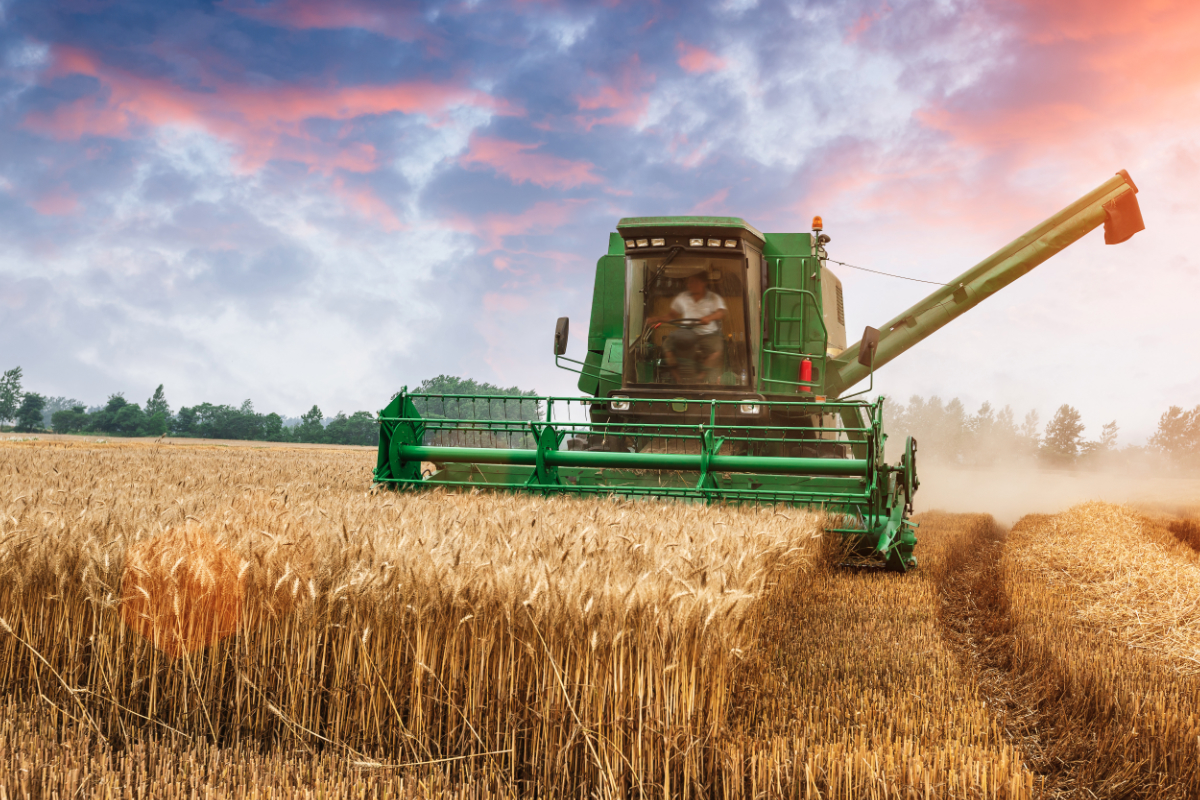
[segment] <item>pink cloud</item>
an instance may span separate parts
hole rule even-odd
[[[695,215],[716,215],[722,213],[725,209],[725,202],[729,192],[728,188],[722,188],[707,198],[698,202],[688,213]]]
[[[615,75],[616,80],[600,86],[594,91],[586,95],[582,94],[575,97],[578,108],[584,112],[605,112],[589,114],[585,113],[576,116],[574,121],[589,131],[596,125],[620,125],[630,127],[639,125],[644,118],[650,97],[643,89],[655,82],[654,73],[643,73],[636,53]]]
[[[1134,4],[1105,0],[1084,3],[1077,0],[1028,0],[1020,3],[993,3],[992,11],[1012,35],[1006,46],[1011,64],[951,96],[929,103],[916,117],[929,128],[944,133],[955,143],[974,148],[986,155],[1001,153],[1020,158],[1063,148],[1077,156],[1088,151],[1094,156],[1110,152],[1113,135],[1125,136],[1134,145],[1152,130],[1200,124],[1200,107],[1194,101],[1200,85],[1200,4],[1171,0]]]
[[[550,233],[573,219],[578,209],[589,203],[589,200],[540,201],[525,211],[513,214],[503,213],[489,213],[477,219],[458,218],[456,227],[474,234],[484,240],[480,252],[484,253],[503,249],[505,237],[518,236],[532,233],[545,234]],[[493,263],[498,269],[521,274],[520,269],[514,269],[510,257],[500,256]]]
[[[703,48],[681,42],[676,45],[679,52],[678,64],[686,71],[692,73],[703,73],[722,70],[727,64],[726,60]]]
[[[429,51],[439,52],[444,41],[423,20],[418,6],[414,3],[379,3],[366,0],[340,0],[334,3],[323,0],[281,0],[262,6],[250,0],[223,0],[222,7],[240,15],[272,25],[300,30],[315,29],[329,30],[360,29],[405,42],[424,41]]]
[[[388,204],[381,199],[370,187],[350,185],[344,178],[337,176],[333,182],[334,192],[352,209],[362,216],[376,222],[384,231],[395,232],[405,227]]]
[[[554,186],[572,188],[580,185],[602,183],[601,179],[592,172],[594,166],[591,162],[571,160],[543,153],[535,152],[540,145],[521,143],[473,134],[467,152],[459,158],[462,166],[483,165],[489,167],[517,183],[528,182],[547,188]]]
[[[376,153],[371,145],[346,138],[330,141],[316,139],[305,130],[304,123],[311,119],[353,120],[363,116],[397,113],[439,116],[452,107],[464,105],[486,108],[500,114],[515,113],[504,103],[463,85],[421,79],[384,85],[339,87],[318,85],[248,86],[211,78],[203,90],[186,89],[164,80],[139,76],[101,64],[87,51],[59,47],[48,75],[83,74],[97,78],[106,90],[103,96],[83,97],[47,112],[32,112],[24,118],[25,127],[58,139],[76,139],[88,135],[130,138],[141,128],[174,125],[198,127],[239,147],[241,168],[251,172],[273,158],[297,161],[319,171],[346,170],[366,173],[376,167]]]
[[[495,313],[499,312],[511,314],[518,314],[524,312],[529,308],[530,302],[528,298],[522,295],[504,294],[496,292],[487,292],[482,298],[484,310],[489,313]]]
[[[884,16],[891,11],[890,7],[886,1],[877,11],[866,11],[860,16],[847,32],[844,38],[845,43],[854,43],[874,25],[879,20]]]
[[[28,203],[40,214],[58,216],[71,214],[78,210],[78,199],[74,193],[67,189],[55,189],[41,195]]]

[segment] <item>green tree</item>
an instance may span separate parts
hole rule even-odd
[[[77,406],[84,406],[83,402],[76,399],[62,396],[56,396],[46,398],[46,404],[43,409],[43,427],[50,428],[53,426],[53,415],[60,411],[72,409]]]
[[[43,429],[42,411],[45,404],[45,398],[39,394],[31,392],[24,394],[22,402],[16,413],[16,425],[15,430],[19,432],[35,432]]]
[[[365,411],[358,411],[348,417],[340,411],[325,429],[325,438],[329,443],[353,445],[364,445],[373,446],[378,444],[378,423],[373,413]]]
[[[325,431],[323,421],[323,414],[319,407],[315,405],[301,417],[301,423],[297,425],[293,433],[296,442],[323,442],[325,438]]]
[[[160,384],[150,398],[146,401],[144,412],[146,418],[142,431],[143,435],[160,436],[169,431],[171,418],[171,410],[164,393],[164,386]]]
[[[195,436],[197,413],[194,408],[185,407],[181,407],[178,413],[171,422],[170,429],[173,434],[181,436]]]
[[[153,416],[160,413],[164,414],[168,419],[171,415],[171,410],[164,393],[164,387],[161,383],[152,395],[147,401],[145,405],[144,412],[147,416]]]
[[[105,433],[124,436],[135,436],[142,434],[146,421],[146,416],[138,404],[128,402],[120,392],[110,396],[105,407],[94,414],[91,423],[91,427],[98,431]]]
[[[18,366],[5,372],[0,377],[0,424],[14,418],[22,398],[21,380],[22,376],[22,368]]]
[[[115,417],[114,432],[126,436],[134,436],[143,435],[147,418],[138,404],[134,403],[126,403]]]
[[[144,415],[144,421],[140,431],[141,435],[150,436],[160,436],[166,434],[170,428],[170,420],[168,416],[161,411],[152,415]]]
[[[195,417],[190,434],[204,438],[246,440],[251,439],[262,439],[263,417],[255,413],[251,402],[247,400],[238,408],[226,405],[216,405],[209,403],[202,403],[189,410]],[[179,414],[183,417],[183,408]]]
[[[287,441],[287,432],[284,430],[282,417],[278,414],[273,412],[264,416],[262,422],[262,428],[264,439],[268,441]]]
[[[116,417],[119,412],[128,402],[123,396],[123,394],[119,392],[109,396],[105,406],[93,414],[89,426],[93,430],[105,433],[116,433]]]
[[[1045,455],[1053,461],[1073,461],[1079,454],[1084,428],[1079,411],[1064,403],[1057,411],[1046,427],[1043,449]]]
[[[54,432],[62,434],[77,433],[85,430],[89,422],[89,416],[84,405],[78,404],[71,408],[59,410],[54,413],[51,418],[51,425]]]

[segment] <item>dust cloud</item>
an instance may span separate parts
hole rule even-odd
[[[1200,478],[1159,473],[1122,472],[1116,469],[1105,471],[1085,471],[1053,470],[1032,466],[1025,468],[964,468],[932,464],[925,467],[918,462],[918,472],[921,483],[915,497],[915,511],[982,512],[992,514],[1001,525],[1010,526],[1026,514],[1060,512],[1078,504],[1094,500],[1152,508],[1172,513],[1180,507],[1200,507]]]

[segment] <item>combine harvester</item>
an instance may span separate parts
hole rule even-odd
[[[917,485],[916,442],[909,438],[902,458],[894,466],[884,462],[883,399],[857,399],[873,388],[873,372],[1103,223],[1107,244],[1121,243],[1144,227],[1132,179],[1123,171],[877,329],[867,327],[860,341],[847,346],[841,282],[826,265],[828,237],[818,216],[810,233],[762,233],[741,219],[728,217],[649,217],[621,219],[597,265],[586,359],[581,362],[566,358],[568,319],[559,318],[553,342],[557,365],[580,373],[578,386],[588,397],[520,397],[399,393],[382,412],[376,483],[402,490],[436,487],[483,488],[544,493],[692,499],[713,502],[781,504],[827,510],[834,530],[850,540],[854,561],[902,571],[914,566],[915,525],[908,521]],[[867,390],[845,393],[868,378]]]

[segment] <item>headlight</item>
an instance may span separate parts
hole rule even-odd
[[[632,248],[636,246],[636,241],[632,239],[628,240],[624,240],[627,247]]]
[[[721,239],[708,239],[707,243],[709,247],[721,247]]]
[[[665,246],[665,238],[655,238],[651,240],[651,245],[655,247],[660,247]]]
[[[618,400],[614,398],[610,402],[610,410],[618,412],[625,412],[631,410],[631,403],[628,399]]]
[[[735,239],[726,239],[724,245],[727,248],[733,248],[737,247],[738,241]]]
[[[649,244],[647,239],[637,239],[636,242],[638,247],[645,247]]]
[[[701,238],[690,238],[689,241],[689,246],[695,247],[699,247],[704,245],[704,240]]]
[[[756,403],[745,403],[738,406],[739,412],[743,414],[754,415],[760,414],[761,406]]]

